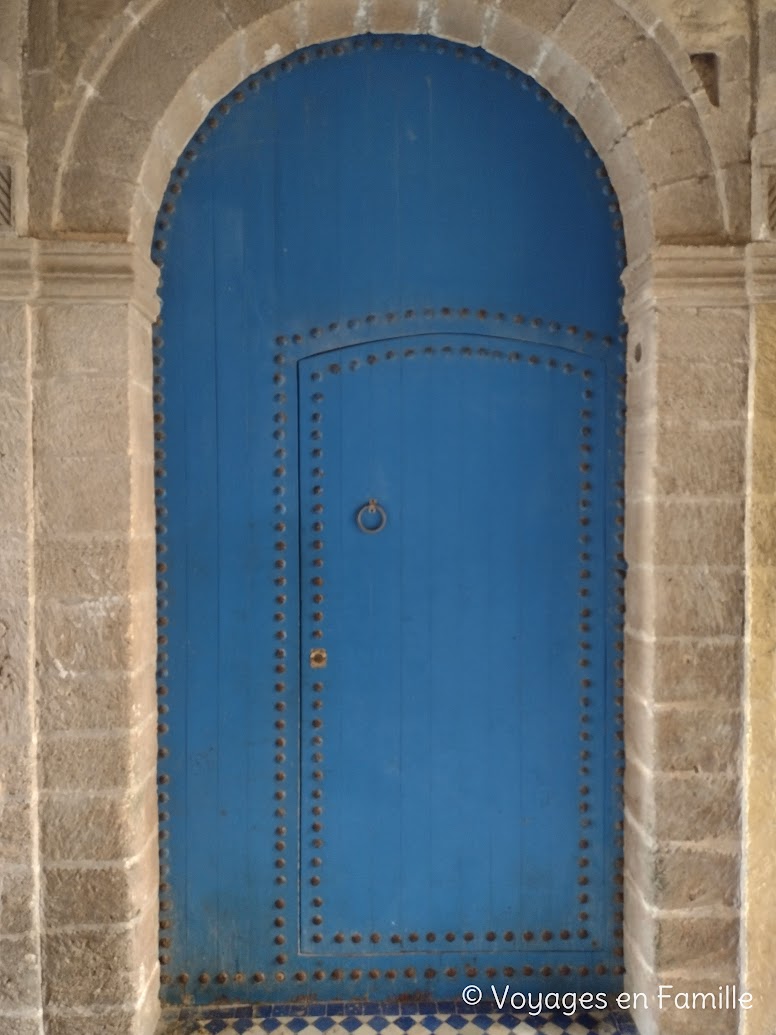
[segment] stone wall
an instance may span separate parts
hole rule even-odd
[[[776,373],[776,0],[294,0],[89,0],[6,0],[0,9],[0,689],[0,1027],[1,1035],[151,1035],[158,1015],[158,957],[167,936],[158,926],[153,473],[151,326],[156,313],[155,272],[148,259],[158,203],[181,150],[209,108],[249,73],[305,44],[364,31],[430,32],[485,48],[533,75],[576,116],[607,165],[623,211],[629,266],[626,276],[629,340],[625,551],[629,562],[623,692],[626,805],[623,907],[628,988],[653,993],[660,982],[700,991],[743,980],[755,998],[751,1012],[702,1014],[650,1007],[637,1015],[644,1033],[773,1035],[776,1010],[769,1001],[776,909],[772,838],[776,800],[772,636],[774,589],[773,383]],[[3,168],[10,170],[10,215],[3,226]]]

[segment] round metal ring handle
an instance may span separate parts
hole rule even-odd
[[[371,499],[359,509],[356,516],[356,521],[358,526],[361,531],[367,534],[375,534],[381,532],[385,527],[387,523],[387,515],[385,510],[375,499]],[[377,514],[380,522],[373,527],[369,527],[365,524],[363,519],[365,514]]]

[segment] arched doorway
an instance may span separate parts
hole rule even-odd
[[[162,921],[171,996],[277,1000],[457,996],[465,983],[520,976],[522,988],[612,989],[620,983],[618,861],[621,856],[615,717],[621,650],[622,349],[618,340],[620,239],[617,205],[603,169],[575,122],[529,78],[480,51],[426,37],[366,36],[309,48],[250,78],[215,108],[182,156],[161,209],[155,255],[163,265],[163,326],[155,344],[165,378],[157,434],[162,691],[168,710],[162,729],[165,861]]]

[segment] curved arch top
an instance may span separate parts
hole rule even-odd
[[[305,45],[365,31],[414,33],[431,31],[439,37],[479,46],[531,74],[574,114],[606,165],[621,201],[630,261],[639,257],[652,240],[688,242],[726,234],[716,157],[706,135],[690,86],[691,67],[676,69],[677,53],[667,54],[623,4],[610,0],[578,0],[567,18],[569,4],[512,6],[493,12],[467,0],[440,5],[371,3],[364,15],[333,0],[269,5],[270,9],[258,18],[250,5],[228,4],[228,13],[178,0],[158,0],[110,29],[103,51],[92,53],[81,75],[90,88],[79,92],[63,142],[64,154],[53,189],[53,230],[128,236],[144,244],[151,239],[153,221],[172,165],[205,113],[249,74]],[[639,70],[651,89],[637,92],[618,69],[624,54],[637,45]],[[152,90],[138,69],[160,65],[162,40],[171,42],[172,54],[164,53],[163,74],[154,76]],[[607,24],[606,63],[591,27]],[[683,141],[680,147],[668,147],[667,138]]]
[[[537,83],[487,53],[427,36],[360,36],[306,49],[249,78],[213,109],[186,149],[171,178],[155,248],[156,262],[175,254],[174,277],[190,275],[182,256],[201,256],[215,247],[220,262],[230,263],[236,282],[250,266],[260,270],[262,287],[247,305],[258,336],[315,334],[314,327],[356,318],[365,304],[376,314],[469,309],[510,313],[542,323],[577,326],[603,334],[616,334],[619,315],[618,275],[624,264],[619,208],[606,171],[574,119]],[[247,205],[215,208],[216,183],[231,183]]]

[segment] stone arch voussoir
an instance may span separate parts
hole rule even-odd
[[[506,0],[499,8],[473,0],[374,0],[365,5],[353,0],[298,0],[257,4],[243,0],[225,0],[220,8],[203,0],[159,0],[134,21],[124,20],[125,33],[76,113],[56,185],[54,227],[59,232],[108,235],[150,246],[154,217],[175,161],[206,113],[246,76],[302,46],[360,32],[424,32],[485,48],[537,78],[578,120],[606,165],[622,205],[629,258],[633,262],[655,242],[691,242],[724,238],[723,215],[712,154],[687,87],[660,45],[614,0]]]

